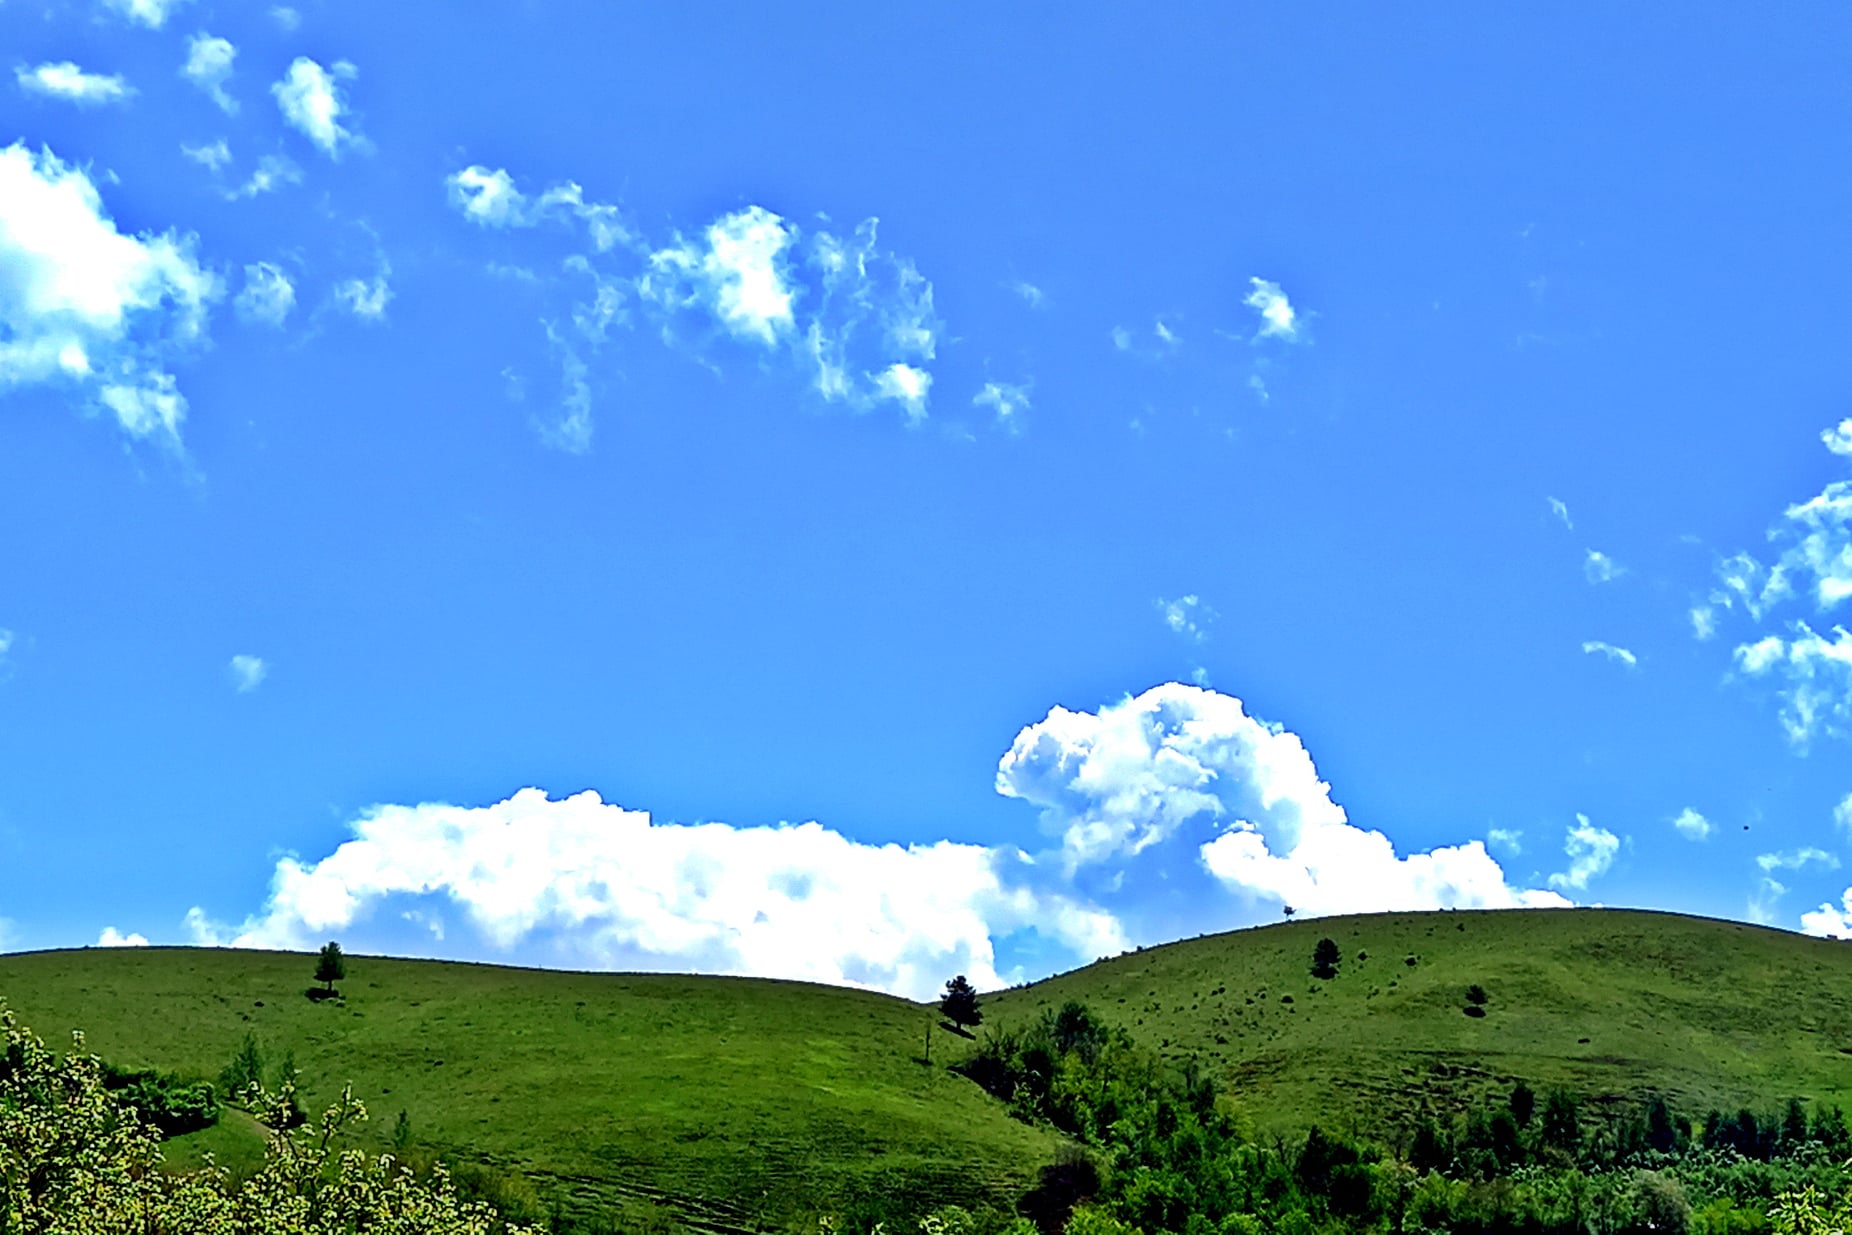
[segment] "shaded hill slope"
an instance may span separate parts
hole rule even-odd
[[[1362,915],[1293,922],[1184,941],[1115,958],[986,999],[987,1026],[1013,1026],[1076,998],[1179,1064],[1194,1056],[1231,1094],[1259,1132],[1302,1130],[1313,1121],[1396,1139],[1424,1109],[1446,1111],[1524,1080],[1540,1093],[1559,1085],[1594,1099],[1636,1101],[1659,1092],[1688,1114],[1749,1104],[1763,1110],[1790,1096],[1852,1105],[1852,945],[1731,922],[1627,910],[1539,910]],[[1324,981],[1310,974],[1315,945],[1326,936],[1338,943],[1342,959],[1336,976]],[[1473,983],[1488,994],[1483,1018],[1463,1013]]]
[[[88,1048],[117,1063],[216,1077],[250,1031],[273,1058],[291,1050],[311,1107],[351,1080],[373,1116],[367,1133],[382,1145],[401,1109],[423,1145],[520,1172],[572,1197],[572,1209],[595,1214],[628,1199],[658,1199],[709,1230],[753,1228],[757,1220],[872,1196],[1010,1203],[1054,1152],[1055,1137],[1017,1122],[963,1078],[918,1062],[930,1010],[890,996],[800,983],[665,975],[581,974],[426,961],[350,958],[343,1003],[305,998],[314,960],[299,954],[157,948],[66,951],[0,956],[0,996],[51,1045],[62,1044],[73,1027],[86,1031]],[[237,1116],[174,1147],[237,1153],[256,1128]],[[969,1047],[939,1033],[935,1064]]]

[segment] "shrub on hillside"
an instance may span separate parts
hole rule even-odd
[[[135,1111],[140,1118],[164,1137],[172,1137],[200,1130],[216,1124],[221,1106],[212,1085],[206,1082],[187,1082],[173,1074],[147,1070],[128,1070],[105,1064],[102,1073],[103,1084],[120,1103]]]

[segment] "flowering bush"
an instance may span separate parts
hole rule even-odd
[[[82,1034],[74,1034],[72,1050],[61,1058],[17,1022],[15,1015],[0,1002],[0,1235],[381,1235],[540,1235],[536,1230],[505,1225],[489,1206],[461,1200],[441,1166],[422,1182],[391,1156],[337,1149],[342,1132],[367,1118],[363,1104],[348,1089],[313,1126],[293,1127],[294,1083],[287,1080],[273,1093],[255,1085],[243,1095],[249,1109],[272,1130],[263,1169],[239,1187],[215,1166],[183,1176],[163,1172],[158,1133],[105,1087],[102,1062],[84,1051]]]

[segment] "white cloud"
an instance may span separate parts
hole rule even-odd
[[[1111,340],[1115,349],[1122,352],[1131,350],[1133,346],[1132,336],[1128,330],[1120,326],[1114,326],[1110,333]]]
[[[391,266],[382,259],[379,271],[371,280],[355,277],[338,282],[332,290],[337,302],[357,317],[372,322],[383,320],[387,306],[393,295],[389,281]]]
[[[1837,426],[1822,431],[1821,438],[1829,451],[1838,455],[1852,457],[1852,418],[1843,419]]]
[[[1011,432],[1019,431],[1021,424],[1021,413],[1030,407],[1029,385],[994,382],[986,382],[972,401],[973,406],[990,408],[994,412],[997,424]]]
[[[1035,285],[1026,281],[1018,280],[1008,286],[1030,307],[1038,309],[1045,303],[1045,294],[1042,289]]]
[[[1766,873],[1757,882],[1747,902],[1747,915],[1752,922],[1771,926],[1776,920],[1779,903],[1789,890],[1787,886]],[[1803,923],[1809,915],[1803,915]]]
[[[1788,851],[1764,853],[1757,856],[1756,864],[1765,874],[1777,870],[1801,870],[1814,865],[1837,870],[1841,864],[1836,856],[1818,847],[1808,846]]]
[[[189,39],[187,59],[181,71],[182,75],[207,94],[220,109],[229,115],[238,112],[238,104],[225,90],[224,85],[231,75],[237,48],[228,40],[201,32]]]
[[[161,28],[172,11],[188,1],[186,0],[103,0],[107,6],[134,21],[151,28]]]
[[[1289,903],[1305,915],[1425,908],[1567,905],[1556,893],[1512,889],[1480,841],[1399,857],[1385,835],[1354,826],[1334,801],[1298,736],[1249,716],[1238,698],[1173,681],[1090,714],[1058,707],[1019,734],[999,766],[997,790],[1041,807],[1044,828],[1059,837],[1057,851],[1036,860],[1044,870],[1061,870],[1076,888],[1091,888],[1121,916],[1168,920],[1169,931],[1214,929],[1239,906],[1259,900]],[[1164,938],[1164,925],[1145,934]]]
[[[231,200],[253,198],[276,190],[285,185],[300,183],[304,176],[299,166],[285,156],[277,155],[263,155],[249,179],[240,187],[227,193],[226,197]]]
[[[1590,880],[1604,874],[1611,866],[1620,846],[1620,838],[1611,831],[1592,825],[1587,816],[1577,813],[1577,825],[1568,830],[1564,851],[1570,862],[1568,871],[1551,874],[1548,881],[1552,887],[1585,891]]]
[[[1262,320],[1256,338],[1276,338],[1289,342],[1298,341],[1303,335],[1303,326],[1297,313],[1279,284],[1258,277],[1250,278],[1251,290],[1242,303],[1256,310]]]
[[[271,7],[269,14],[278,27],[285,32],[292,32],[299,28],[301,21],[300,13],[292,7],[279,5]]]
[[[641,286],[645,296],[671,307],[705,306],[732,334],[771,347],[793,329],[793,292],[787,277],[785,253],[795,234],[781,217],[761,207],[752,206],[721,218],[708,227],[701,242],[683,240],[649,255],[650,274]]]
[[[1521,839],[1523,834],[1521,830],[1494,828],[1487,832],[1487,843],[1490,847],[1504,850],[1515,857],[1522,853]]]
[[[1700,605],[1691,607],[1688,613],[1695,639],[1706,642],[1715,635],[1715,609],[1708,605]]]
[[[1785,513],[1792,542],[1777,568],[1785,575],[1813,579],[1815,602],[1821,611],[1831,610],[1852,595],[1852,479],[1830,483],[1822,492],[1807,501],[1789,507]]]
[[[897,362],[890,365],[876,377],[876,397],[899,402],[905,408],[908,421],[915,424],[926,417],[928,395],[933,376],[928,372],[905,363]]]
[[[1561,521],[1568,530],[1573,530],[1574,526],[1570,513],[1565,503],[1556,497],[1550,496],[1546,500],[1553,515]]]
[[[341,123],[341,117],[349,111],[338,83],[358,76],[356,68],[350,62],[338,61],[328,70],[309,57],[298,57],[292,63],[285,78],[273,84],[271,90],[287,123],[302,133],[330,158],[337,158],[348,148],[365,148],[365,142]]]
[[[36,155],[19,142],[0,151],[0,385],[57,384],[85,393],[134,437],[156,437],[177,443],[187,404],[161,365],[167,351],[202,337],[208,304],[221,293],[217,278],[193,261],[191,240],[172,234],[127,236],[116,230],[88,176],[45,150]]]
[[[1818,909],[1801,915],[1800,920],[1803,933],[1817,937],[1840,938],[1852,937],[1852,888],[1847,888],[1843,896],[1841,907],[1835,907],[1829,902],[1821,904]]]
[[[1794,622],[1788,641],[1772,634],[1754,643],[1738,645],[1733,656],[1740,670],[1752,676],[1777,675],[1786,685],[1776,693],[1782,702],[1781,722],[1791,743],[1804,749],[1818,733],[1844,734],[1852,723],[1852,635],[1843,627],[1834,627],[1830,641],[1803,622]]]
[[[28,93],[87,106],[124,102],[135,93],[121,76],[87,73],[71,61],[41,64],[31,69],[21,66],[14,71],[20,89]]]
[[[150,944],[146,937],[138,933],[123,934],[115,926],[106,926],[101,933],[95,946],[108,948],[125,947],[146,947]]]
[[[1580,647],[1585,654],[1598,654],[1604,656],[1614,663],[1620,664],[1629,669],[1637,668],[1638,658],[1631,650],[1602,641],[1584,641]]]
[[[1627,569],[1617,563],[1605,553],[1592,549],[1587,551],[1584,566],[1584,575],[1590,583],[1596,584],[1609,582],[1626,574]]]
[[[216,173],[228,165],[232,157],[228,143],[222,138],[210,144],[191,145],[183,143],[181,149],[184,156]]]
[[[1834,809],[1833,818],[1838,827],[1848,833],[1852,833],[1852,793],[1848,793]],[[4,654],[4,647],[0,647],[0,654]]]
[[[261,657],[247,654],[238,654],[231,657],[228,667],[235,690],[239,693],[249,693],[256,690],[267,677],[268,665]]]
[[[281,268],[271,263],[258,263],[245,266],[245,284],[234,303],[235,309],[245,320],[277,327],[282,325],[295,303],[295,291],[291,280]]]
[[[529,788],[491,806],[475,808],[438,804],[374,806],[350,825],[354,837],[316,863],[287,857],[278,863],[265,909],[236,928],[218,927],[198,908],[188,914],[188,927],[200,942],[299,949],[439,904],[462,916],[492,949],[541,948],[556,961],[598,967],[760,975],[871,987],[925,999],[937,993],[947,973],[964,972],[982,989],[1001,985],[992,938],[1033,927],[1087,957],[1122,951],[1127,943],[1110,916],[1063,899],[1005,886],[1009,858],[979,846],[948,842],[909,846],[860,844],[816,823],[773,827],[662,824],[584,792],[559,801]]]
[[[1672,820],[1672,825],[1685,838],[1692,841],[1704,841],[1712,835],[1715,825],[1705,817],[1694,809],[1687,807],[1682,810],[1679,815]]]
[[[1167,628],[1195,642],[1203,642],[1207,637],[1207,627],[1218,615],[1209,606],[1202,604],[1197,594],[1190,594],[1173,600],[1157,599],[1155,603]]]
[[[506,170],[473,165],[445,178],[450,204],[472,222],[488,228],[532,227],[550,218],[574,217],[585,224],[597,250],[603,252],[633,240],[632,232],[617,206],[584,201],[582,187],[570,181],[548,189],[535,198],[522,193]]]

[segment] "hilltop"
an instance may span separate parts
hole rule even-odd
[[[1598,1100],[1643,1102],[1655,1092],[1687,1112],[1769,1106],[1788,1097],[1852,1105],[1852,945],[1738,923],[1634,910],[1501,910],[1344,916],[1294,922],[1183,941],[1110,959],[987,999],[989,1023],[1012,1026],[1071,999],[1083,1001],[1178,1064],[1195,1057],[1261,1132],[1300,1132],[1313,1122],[1396,1139],[1425,1108],[1446,1112],[1524,1080],[1539,1092],[1559,1086]],[[1313,948],[1327,936],[1340,946],[1336,977],[1311,976]],[[1477,984],[1487,993],[1483,1018],[1465,1014],[1467,987]]]

